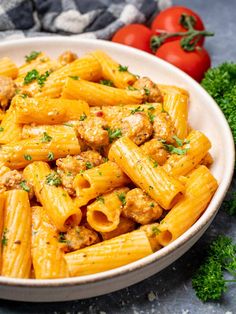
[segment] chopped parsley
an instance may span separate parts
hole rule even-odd
[[[49,185],[59,187],[57,186],[61,185],[62,182],[60,177],[58,173],[57,172],[54,172],[50,173],[50,174],[46,176],[46,183]]]
[[[50,74],[49,70],[48,72],[47,70],[46,72],[38,77],[37,81],[40,87],[43,87],[47,78]]]
[[[154,106],[150,106],[149,105],[148,110],[152,111],[156,109],[155,108]]]
[[[149,190],[152,190],[153,188],[153,186],[149,186]]]
[[[152,201],[152,203],[150,203],[150,207],[153,208],[155,207],[155,205]]]
[[[88,116],[84,113],[80,116],[79,121],[84,121],[87,117]]]
[[[148,112],[148,116],[151,123],[153,123],[155,118],[155,114],[154,116],[149,110]]]
[[[120,72],[127,72],[128,70],[128,66],[123,66],[119,64],[118,69]]]
[[[73,127],[74,127],[74,125],[70,123],[63,123],[64,126]]]
[[[24,80],[23,84],[26,85],[32,82],[37,79],[38,79],[39,75],[39,73],[36,69],[32,69],[34,70],[29,71],[26,75],[24,79]]]
[[[96,200],[101,202],[104,203],[105,203],[105,201],[104,197],[100,196],[99,195],[96,199]]]
[[[28,181],[24,180],[19,183],[19,184],[22,189],[27,192],[31,191],[30,190],[29,185],[28,187],[27,182]]]
[[[126,196],[124,192],[120,193],[117,193],[117,196],[121,202],[124,207],[126,204]]]
[[[133,91],[138,90],[138,89],[134,87],[129,85],[127,88],[129,90]]]
[[[25,160],[30,161],[32,160],[32,156],[30,155],[25,154],[24,157]]]
[[[157,168],[158,167],[158,163],[159,162],[155,161],[153,163],[153,168]]]
[[[162,143],[165,149],[172,154],[183,155],[185,155],[189,149],[190,148],[182,148],[176,147],[170,144],[166,144],[166,141],[165,140],[161,140]]]
[[[121,137],[122,135],[121,129],[120,128],[116,129],[112,129],[108,127],[109,128],[105,128],[106,131],[107,129],[110,143],[114,142],[112,141],[114,140]]]
[[[42,52],[32,51],[30,54],[25,56],[25,59],[28,64],[29,62],[36,59],[41,53]]]
[[[74,75],[76,76],[69,76],[71,79],[75,80],[79,80],[80,78],[81,77]]]
[[[2,127],[0,127],[0,132],[3,132],[4,130],[4,128]]]
[[[43,132],[43,135],[41,139],[41,142],[44,143],[50,142],[52,139],[51,135],[50,137],[46,132]]]
[[[150,90],[148,88],[144,87],[144,91],[146,96],[149,96],[150,94]]]
[[[54,156],[53,152],[49,152],[48,155],[48,160],[50,161],[54,160]]]
[[[181,139],[176,136],[178,135],[174,135],[172,138],[175,140],[178,146],[183,146],[184,140]]]
[[[152,229],[153,236],[154,235],[156,235],[160,234],[160,231],[157,226],[153,226]]]
[[[85,164],[87,169],[90,169],[94,167],[92,163],[90,162],[86,162]]]
[[[2,237],[2,240],[1,241],[3,246],[7,246],[8,240],[6,236],[6,235],[8,231],[7,229],[4,229]]]
[[[65,233],[63,232],[59,232],[58,241],[58,242],[63,243],[67,243],[67,241],[65,237]]]
[[[109,161],[110,160],[106,157],[103,157],[103,159],[104,163]]]
[[[114,86],[113,82],[110,80],[100,80],[100,84],[112,87]]]
[[[144,110],[144,109],[140,107],[142,106],[138,106],[138,107],[132,110],[131,109],[131,114],[134,114],[138,112],[143,112]]]

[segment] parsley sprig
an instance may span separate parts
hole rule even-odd
[[[25,56],[25,59],[28,64],[30,61],[37,59],[36,58],[42,53],[39,51],[40,52],[36,51],[32,51],[30,54]]]

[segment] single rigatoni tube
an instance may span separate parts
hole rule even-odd
[[[95,230],[101,232],[108,232],[112,231],[116,229],[120,221],[120,216],[122,209],[122,203],[119,197],[124,195],[128,192],[129,188],[120,188],[112,191],[112,192],[105,194],[101,196],[94,202],[87,206],[87,220],[91,227]]]
[[[69,134],[76,135],[74,127],[65,125],[61,125],[59,124],[57,125],[24,125],[22,129],[22,139],[31,138],[41,136],[46,132],[48,135],[49,133],[51,137],[58,136],[63,136],[63,134]]]
[[[100,232],[101,235],[103,240],[108,240],[112,238],[116,237],[120,235],[125,234],[134,230],[136,226],[136,223],[132,220],[128,218],[121,216],[120,217],[120,221],[116,229],[113,230],[109,232]]]
[[[160,234],[156,237],[161,245],[165,246],[179,237],[193,225],[204,211],[209,203],[215,192],[218,186],[217,182],[207,167],[203,166],[199,166],[196,170],[192,171],[192,172],[186,184],[186,190],[184,195],[180,201],[176,204],[160,223],[159,226]]]
[[[76,175],[75,179],[73,184],[76,191],[77,198],[76,201],[79,206],[86,205],[90,200],[95,198],[100,195],[109,192],[115,188],[123,186],[130,182],[128,178],[120,168],[113,162],[109,161],[96,167],[87,170],[82,173]]]
[[[16,121],[16,116],[15,109],[12,103],[12,104],[4,116],[0,126],[1,127],[0,138],[0,144],[7,144],[13,142],[18,141],[21,139],[22,127],[20,123],[19,125]],[[13,101],[11,102],[14,102],[14,98],[13,97]]]
[[[0,239],[4,239],[2,237],[3,228],[4,212],[5,196],[4,192],[3,194],[2,192],[0,195]],[[2,257],[2,244],[1,242],[0,249],[0,275],[1,273]]]
[[[18,69],[16,65],[11,59],[7,57],[4,57],[0,59],[0,75],[3,76],[12,77],[10,78],[15,79],[17,77],[18,73]]]
[[[120,89],[108,86],[79,79],[80,80],[75,80],[71,78],[68,78],[63,89],[62,96],[63,98],[72,99],[78,99],[86,101],[90,106],[113,106],[121,104],[138,104],[142,103],[143,97],[142,93],[138,90],[133,91],[129,90]]]
[[[79,120],[81,115],[89,116],[89,107],[87,103],[83,101],[75,100],[60,99],[38,98],[23,98],[19,96],[15,97],[16,119],[16,123],[28,124],[32,123],[39,124],[60,124],[67,121],[77,119]]]
[[[100,79],[102,73],[101,67],[98,61],[91,55],[87,55],[82,58],[77,59],[71,63],[64,66],[54,72],[50,75],[42,88],[41,92],[38,93],[37,96],[55,98],[60,97],[62,90],[63,86],[65,83],[66,78],[70,76],[75,78],[79,78],[90,81],[96,81]]]
[[[115,161],[120,168],[124,171],[131,180],[143,190],[151,196],[159,205],[165,209],[170,209],[184,190],[184,186],[176,179],[172,177],[161,167],[156,167],[150,159],[143,153],[141,149],[128,138],[126,137],[122,137],[112,144],[108,155],[109,159]]]
[[[145,232],[141,230],[137,230],[105,241],[80,250],[75,251],[71,253],[66,254],[65,257],[68,267],[70,276],[80,276],[85,275],[92,274],[116,268],[130,263],[140,259],[148,255],[152,254],[152,250],[148,239]]]
[[[50,218],[55,225],[58,230],[63,231],[67,230],[67,224],[69,219],[75,218],[74,221],[79,225],[82,215],[80,210],[72,200],[67,192],[60,185],[59,187],[60,181],[56,172],[52,172],[50,168],[46,162],[42,162],[38,161],[40,162],[35,162],[29,165],[24,169],[23,174],[26,180],[30,182],[33,186],[36,196],[44,208]]]
[[[164,96],[164,109],[168,112],[170,116],[176,131],[176,135],[180,138],[182,139],[186,138],[186,137],[188,133],[188,103],[189,97],[180,93],[175,93],[177,94],[168,94]]]
[[[3,246],[2,259],[2,276],[18,278],[29,278],[31,269],[31,212],[29,200],[28,193],[22,190],[12,190],[5,193],[6,196],[4,214],[4,223],[2,241]]]
[[[51,161],[58,158],[65,157],[68,155],[77,155],[81,152],[79,141],[73,128],[68,128],[68,131],[62,134],[54,133],[49,134],[45,133],[39,137],[25,139],[15,143],[3,145],[1,150],[0,161],[10,168],[19,169],[24,167],[30,163],[34,161]]]
[[[32,207],[32,260],[36,279],[48,279],[61,278],[68,277],[68,271],[67,266],[61,246],[58,240],[59,238],[58,232],[55,226],[51,222],[44,208],[39,206],[34,206],[36,207]]]
[[[175,154],[171,155],[163,166],[163,170],[164,168],[171,176],[178,177],[182,175],[186,175],[190,171],[196,167],[207,153],[210,148],[211,148],[211,144],[208,138],[204,134],[196,130],[192,130],[186,139],[186,144],[182,148],[187,150],[186,154],[180,155]]]
[[[102,68],[102,76],[104,79],[112,81],[112,82],[116,87],[121,88],[125,88],[130,85],[134,85],[132,84],[137,80],[136,76],[129,72],[128,69],[125,71],[120,70],[122,69],[120,65],[109,56],[105,53],[102,51],[98,50],[90,54],[92,54],[96,59],[97,59],[100,64]]]

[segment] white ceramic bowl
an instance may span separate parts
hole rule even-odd
[[[104,294],[123,288],[138,282],[158,272],[176,260],[190,248],[204,233],[214,218],[229,186],[233,174],[234,164],[234,145],[230,129],[222,113],[215,102],[204,90],[201,86],[182,71],[154,56],[132,48],[101,40],[85,40],[60,37],[42,37],[8,42],[0,45],[0,57],[9,56],[19,64],[23,62],[24,56],[33,50],[45,52],[54,58],[67,49],[77,52],[79,56],[96,49],[104,50],[120,63],[124,65],[128,65],[131,72],[147,76],[157,82],[177,85],[186,89],[190,92],[191,100],[189,115],[189,119],[191,126],[204,132],[210,139],[212,143],[211,152],[214,158],[214,163],[211,170],[219,183],[219,187],[206,211],[192,227],[180,237],[168,246],[153,254],[128,265],[97,274],[71,278],[47,280],[19,279],[0,277],[0,298],[35,302],[40,301],[62,301],[87,298]]]

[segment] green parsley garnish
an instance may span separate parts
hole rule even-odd
[[[178,146],[183,146],[184,140],[181,139],[176,136],[178,135],[174,135],[172,138],[175,140]]]
[[[155,207],[155,205],[152,201],[152,203],[150,203],[150,207],[153,208]]]
[[[142,106],[138,106],[138,107],[132,110],[131,109],[131,114],[134,114],[138,112],[143,112],[144,110],[144,109],[140,107]]]
[[[46,72],[38,77],[37,81],[40,87],[43,87],[47,78],[50,74],[49,70],[48,72],[47,70]]]
[[[155,111],[155,107],[153,106],[149,106],[148,109],[149,110],[153,111],[154,109]]]
[[[153,186],[149,186],[149,190],[152,190],[153,188]]]
[[[71,79],[75,80],[79,80],[81,78],[78,76],[69,76]]]
[[[19,184],[22,189],[27,192],[31,191],[30,190],[29,185],[28,187],[27,182],[28,181],[24,180],[19,183]]]
[[[90,162],[86,162],[85,164],[87,169],[90,169],[94,167],[92,163]]]
[[[6,235],[8,231],[6,228],[5,228],[2,235],[2,240],[1,241],[3,246],[7,246],[8,240],[6,236]]]
[[[143,88],[146,96],[149,96],[150,94],[150,90],[147,88],[145,87]]]
[[[157,226],[153,226],[152,229],[152,231],[153,235],[157,235],[160,234],[160,231],[158,227]]]
[[[155,118],[155,114],[154,116],[149,110],[148,112],[148,116],[151,123],[153,123]]]
[[[48,160],[50,161],[54,160],[54,156],[53,152],[49,152],[48,155]]]
[[[23,85],[26,85],[32,82],[37,79],[38,79],[39,75],[39,73],[36,69],[32,69],[34,70],[29,71],[26,75],[24,79]]]
[[[20,97],[24,99],[28,97],[28,94],[24,93],[23,93],[19,95],[21,96]]]
[[[43,135],[41,139],[41,142],[44,143],[50,142],[52,139],[51,135],[50,137],[46,132],[43,132]]]
[[[133,91],[138,90],[138,89],[134,87],[129,85],[127,88],[129,90]]]
[[[109,161],[110,160],[106,157],[103,157],[103,159],[104,163]]]
[[[208,250],[208,254],[203,264],[199,268],[195,274],[192,280],[192,285],[195,291],[198,298],[204,302],[211,300],[218,300],[227,289],[226,282],[236,282],[236,246],[229,237],[223,236],[218,236],[211,244]],[[224,277],[224,272],[227,272],[227,280]],[[232,276],[228,279],[230,275]]]
[[[32,51],[30,54],[25,56],[25,59],[27,63],[31,61],[36,59],[41,53],[42,52]]]
[[[88,116],[84,113],[80,116],[79,120],[82,121],[84,121],[87,117]]]
[[[32,160],[32,156],[30,155],[25,154],[24,157],[25,160],[30,161]]]
[[[128,70],[128,66],[123,66],[119,64],[118,69],[120,72],[127,72]]]
[[[99,195],[96,199],[96,200],[101,202],[104,203],[105,203],[105,201],[104,197],[100,196]]]
[[[172,154],[183,155],[185,155],[189,149],[190,148],[178,148],[170,144],[166,144],[166,141],[165,140],[161,140],[162,143],[165,149]]]
[[[153,168],[157,168],[158,167],[158,163],[159,162],[155,161],[153,163]]]
[[[46,183],[49,185],[59,187],[57,186],[61,185],[62,182],[60,177],[58,173],[57,172],[54,172],[50,173],[50,174],[46,176]]]
[[[112,87],[114,86],[113,82],[110,80],[100,80],[100,84]]]
[[[0,127],[0,132],[3,132],[4,130],[4,128],[2,127]]]
[[[126,204],[126,196],[124,192],[120,193],[117,193],[117,196],[121,202],[124,207]]]
[[[110,143],[114,142],[112,141],[114,140],[121,137],[122,135],[121,129],[120,128],[116,129],[112,129],[108,127],[109,128],[105,128],[106,131],[107,129]]]
[[[66,234],[63,232],[59,232],[58,241],[58,242],[63,243],[67,243],[67,241],[65,237]]]

